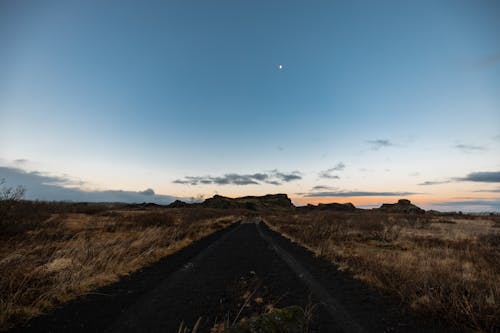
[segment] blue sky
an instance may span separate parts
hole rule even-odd
[[[426,207],[498,209],[500,180],[494,176],[500,169],[500,4],[496,1],[162,1],[5,1],[0,2],[0,159],[5,179],[11,170],[18,170],[17,182],[30,173],[72,180],[59,186],[91,192],[117,190],[140,192],[151,187],[159,195],[178,197],[207,197],[216,193],[231,196],[285,192],[298,204],[313,202],[351,201],[362,206],[392,201],[403,195]],[[488,181],[470,180],[468,174],[486,172]],[[42,200],[49,195],[32,190]],[[62,190],[61,200],[70,195]]]

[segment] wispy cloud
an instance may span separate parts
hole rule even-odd
[[[339,179],[341,178],[337,175],[331,174],[331,171],[326,170],[319,173],[318,175],[320,178],[331,179]]]
[[[422,183],[417,184],[423,186],[433,185],[437,185],[450,183],[453,181],[449,180],[444,180],[442,181],[426,181]]]
[[[298,171],[294,171],[291,173],[283,173],[279,172],[276,170],[275,170],[271,172],[271,176],[276,178],[284,182],[288,182],[302,179],[302,177]]]
[[[337,179],[341,178],[337,175],[332,174],[337,171],[341,171],[345,169],[345,164],[341,162],[340,162],[333,167],[323,171],[320,171],[318,175],[320,178],[333,179]]]
[[[500,183],[500,171],[486,171],[484,172],[474,172],[470,173],[464,177],[459,177],[451,178],[446,180],[432,181],[426,181],[422,183],[418,184],[419,185],[427,186],[428,185],[434,185],[445,184],[454,182],[469,181],[473,182],[496,183]]]
[[[500,188],[496,188],[498,189],[490,189],[478,190],[472,192],[487,193],[500,193]]]
[[[374,140],[367,140],[367,143],[370,145],[370,149],[373,150],[378,150],[381,148],[388,147],[396,145],[390,141],[386,139],[376,139]]]
[[[161,204],[166,204],[178,199],[183,199],[172,196],[155,194],[154,190],[150,188],[143,191],[108,190],[102,191],[88,191],[78,188],[77,185],[85,182],[79,181],[75,181],[65,176],[53,176],[34,171],[28,172],[18,168],[4,167],[0,167],[0,178],[5,178],[7,186],[22,186],[26,188],[26,198],[32,200],[59,201],[92,202],[117,202],[130,203],[151,202]]]
[[[203,176],[187,176],[181,179],[174,180],[173,183],[181,184],[194,185],[216,184],[221,185],[234,184],[238,185],[242,185],[259,184],[258,179],[260,174],[249,175],[227,174],[221,177]]]
[[[492,172],[473,172],[462,178],[456,178],[456,180],[461,181],[483,182],[492,183],[496,183],[500,182],[500,171],[494,171]]]
[[[15,164],[19,166],[23,165],[29,162],[28,161],[27,159],[17,159],[13,161],[14,163]]]
[[[321,192],[312,192],[303,194],[306,197],[357,197],[378,196],[402,196],[415,195],[420,193],[408,192],[382,192],[360,191],[325,191]]]
[[[317,191],[330,190],[334,190],[337,188],[335,187],[324,185],[317,185],[315,186],[310,190],[313,191]]]
[[[441,208],[439,209],[452,210],[477,211],[500,211],[500,199],[470,199],[472,200],[449,201],[434,203],[432,205]]]
[[[277,170],[273,170],[269,172],[249,174],[245,174],[229,173],[222,176],[187,176],[181,179],[174,180],[173,183],[181,184],[194,185],[192,186],[201,185],[213,184],[220,185],[256,185],[266,183],[264,184],[280,185],[289,182],[302,179],[300,172],[296,171],[288,173],[281,172]]]
[[[485,150],[485,147],[483,146],[468,144],[457,144],[452,147],[466,153],[471,153],[483,151]]]

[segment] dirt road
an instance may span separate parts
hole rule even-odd
[[[261,311],[270,306],[279,307],[295,305],[314,309],[310,327],[310,332],[427,332],[436,330],[414,318],[393,300],[384,298],[374,290],[355,280],[323,260],[313,257],[310,253],[270,230],[264,224],[242,223],[208,237],[149,267],[137,272],[115,284],[102,288],[47,315],[33,320],[23,327],[19,327],[14,331],[42,332],[177,332],[181,321],[191,327],[199,320],[200,326],[199,332],[207,332],[217,323],[234,320]],[[241,307],[246,300],[249,306]]]

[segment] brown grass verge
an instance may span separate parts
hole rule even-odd
[[[43,313],[57,305],[89,292],[94,289],[116,281],[123,276],[183,248],[192,242],[228,226],[239,219],[240,211],[205,209],[169,209],[157,208],[145,210],[133,210],[118,206],[80,205],[19,202],[17,207],[9,207],[10,220],[2,220],[2,230],[9,230],[3,234],[0,243],[0,278],[0,330],[4,330],[16,324]]]
[[[269,213],[264,217],[270,227],[336,264],[340,269],[349,271],[355,277],[398,297],[422,316],[444,320],[456,331],[471,331],[498,332],[500,325],[500,233],[498,229],[498,216],[453,216],[411,215],[365,212],[350,213],[332,212],[310,212],[298,214]]]

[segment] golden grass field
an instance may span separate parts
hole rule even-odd
[[[399,298],[422,316],[443,320],[454,331],[469,331],[498,332],[500,328],[500,216],[480,216],[449,214],[434,214],[416,215],[367,212],[348,213],[316,211],[300,213],[267,213],[264,218],[270,227],[337,265],[339,269],[349,271],[355,277]]]
[[[116,281],[123,276],[168,255],[205,236],[228,226],[240,218],[235,211],[208,209],[172,209],[156,208],[144,210],[114,209],[96,206],[91,209],[75,209],[67,205],[59,205],[55,209],[48,204],[22,203],[15,210],[24,210],[17,213],[19,219],[18,228],[2,239],[0,245],[0,330],[6,329],[16,324],[47,311],[57,305],[90,292],[94,289]],[[30,220],[37,220],[35,226]]]
[[[500,216],[445,214],[402,214],[372,211],[341,212],[331,211],[302,211],[298,209],[261,211],[263,220],[273,229],[335,264],[339,269],[350,272],[354,277],[378,288],[383,292],[397,297],[425,318],[435,318],[445,322],[452,330],[463,331],[498,332],[500,325]],[[0,241],[0,331],[47,311],[56,306],[117,280],[123,276],[173,253],[194,241],[226,227],[249,213],[244,209],[172,208],[113,205],[71,204],[18,201],[3,202],[0,211],[1,232]],[[257,213],[252,211],[251,216],[256,217]]]

